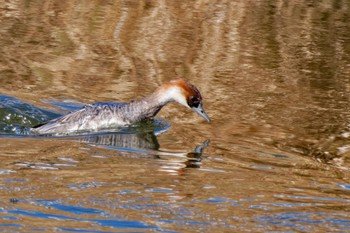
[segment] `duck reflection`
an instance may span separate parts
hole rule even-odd
[[[194,150],[190,152],[176,153],[170,152],[158,151],[159,156],[162,157],[166,156],[167,160],[161,160],[159,170],[163,172],[165,172],[172,175],[180,175],[185,174],[186,169],[191,168],[200,168],[202,163],[204,148],[206,148],[209,144],[209,140],[206,140],[200,145],[195,146]]]
[[[80,141],[85,142],[91,144],[106,146],[113,147],[116,149],[121,148],[128,149],[133,150],[131,149],[146,150],[158,150],[160,146],[159,145],[157,138],[153,132],[146,132],[142,133],[122,133],[112,134],[90,135],[80,138]]]
[[[177,173],[179,169],[188,168],[200,168],[204,150],[209,144],[209,140],[206,140],[200,145],[195,146],[194,150],[189,152],[174,152],[160,149],[160,146],[158,142],[157,137],[153,132],[145,132],[141,133],[126,133],[91,135],[87,135],[79,138],[79,141],[106,148],[118,150],[120,152],[127,152],[125,153],[118,153],[127,157],[135,157],[135,153],[139,157],[146,157],[158,160],[156,162],[160,164],[160,170],[172,173]],[[134,156],[129,156],[131,152]]]
[[[173,172],[177,172],[182,168],[200,168],[204,150],[209,144],[209,140],[206,140],[200,145],[195,146],[194,150],[190,152],[168,152],[159,150],[158,153],[159,156],[164,158],[165,157],[169,158],[168,159],[169,163],[163,165],[162,167],[164,171]]]

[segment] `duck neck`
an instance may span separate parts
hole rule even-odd
[[[154,93],[139,100],[132,101],[125,105],[124,111],[124,119],[129,123],[133,123],[144,120],[148,119],[152,119],[162,108],[164,106],[168,103],[173,101],[173,99],[168,97],[166,92],[160,88],[154,92]]]

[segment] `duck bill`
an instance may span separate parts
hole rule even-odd
[[[202,106],[202,104],[199,104],[198,107],[192,107],[192,110],[196,112],[197,113],[202,117],[208,122],[210,122],[210,118],[208,116],[205,112]]]

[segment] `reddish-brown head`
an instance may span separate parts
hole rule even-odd
[[[209,122],[210,120],[206,113],[205,112],[202,105],[202,97],[198,89],[192,84],[182,79],[176,79],[178,80],[173,80],[168,83],[165,84],[161,87],[168,90],[169,96],[172,100],[177,102],[189,108],[190,108],[196,112],[206,120]]]

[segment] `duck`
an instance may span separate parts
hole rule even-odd
[[[82,109],[72,112],[39,125],[32,128],[31,132],[35,134],[71,134],[75,132],[94,132],[107,129],[132,125],[145,120],[153,119],[164,106],[171,102],[175,102],[192,110],[202,117],[208,122],[211,120],[204,110],[202,96],[196,86],[183,79],[176,79],[165,83],[159,87],[151,94],[140,99],[124,103],[114,102],[99,102],[86,105]]]

